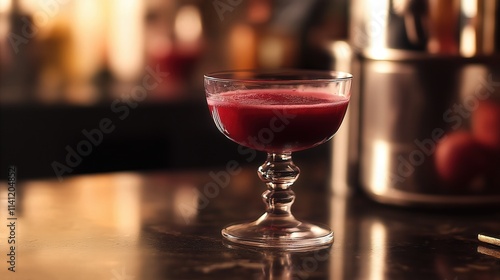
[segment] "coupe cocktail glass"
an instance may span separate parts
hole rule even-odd
[[[319,145],[331,139],[338,129],[344,117],[350,97],[352,75],[344,72],[331,72],[296,70],[256,71],[232,71],[212,73],[204,76],[204,80],[207,102],[213,119],[217,127],[223,134],[236,143],[260,151],[267,152],[267,160],[258,169],[258,175],[268,188],[262,195],[267,210],[257,221],[230,225],[222,230],[222,235],[229,241],[245,245],[288,250],[303,249],[327,244],[333,242],[333,232],[325,227],[299,221],[291,214],[291,207],[296,196],[290,187],[299,176],[299,168],[292,162],[292,152],[303,150]]]

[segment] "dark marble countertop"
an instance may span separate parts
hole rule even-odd
[[[229,223],[258,217],[265,208],[259,195],[265,188],[256,176],[255,167],[242,167],[226,181],[216,176],[222,169],[189,171],[127,172],[66,177],[61,183],[57,180],[35,180],[18,182],[16,190],[15,273],[8,270],[8,226],[7,197],[7,183],[0,183],[0,253],[0,279],[103,279],[107,280],[158,279],[425,279],[457,280],[468,279],[500,279],[500,249],[477,242],[477,234],[483,232],[500,233],[500,210],[484,209],[419,209],[399,208],[377,204],[359,195],[340,197],[331,195],[327,169],[306,167],[294,187],[297,197],[293,210],[297,218],[328,225],[334,230],[335,240],[331,248],[314,251],[292,253],[234,247],[223,242],[220,231],[223,226]]]

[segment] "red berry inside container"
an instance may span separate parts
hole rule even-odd
[[[435,157],[435,164],[437,173],[442,180],[452,186],[461,187],[468,187],[473,180],[486,173],[489,169],[490,157],[488,150],[479,141],[475,139],[473,135],[464,131],[452,133],[444,137],[437,145]]]

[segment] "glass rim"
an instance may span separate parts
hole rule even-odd
[[[270,70],[248,69],[246,70],[228,70],[211,72],[204,75],[205,80],[221,82],[267,83],[287,84],[292,83],[305,83],[328,82],[336,82],[352,80],[353,79],[353,75],[347,72],[331,70],[314,70],[292,69],[278,69]],[[297,78],[286,78],[288,76],[297,76]],[[281,77],[286,77],[282,79],[276,79],[281,76]],[[238,73],[243,77],[237,77]],[[256,77],[258,74],[262,78]]]

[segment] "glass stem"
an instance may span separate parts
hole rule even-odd
[[[291,211],[291,206],[294,202],[295,196],[294,192],[291,190],[291,186],[299,176],[300,170],[293,162],[292,159],[291,152],[285,153],[268,153],[266,162],[258,168],[258,174],[261,180],[265,182],[268,188],[262,195],[263,200],[266,205],[266,211],[268,215],[277,216],[292,216]]]

